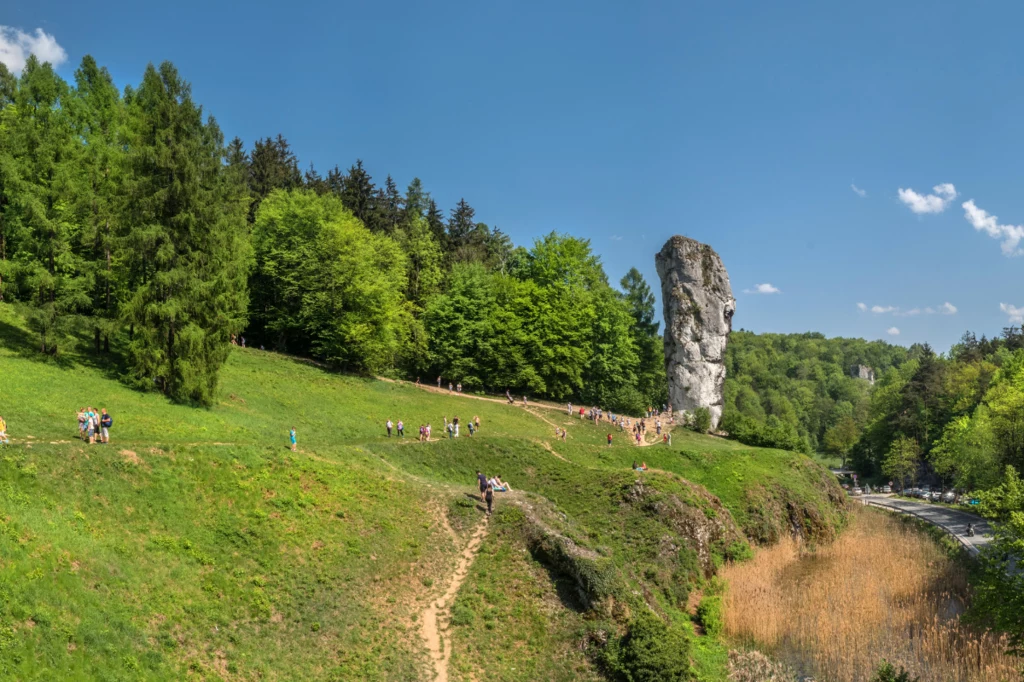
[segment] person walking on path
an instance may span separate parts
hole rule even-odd
[[[657,419],[655,423],[656,429],[656,433],[657,435],[661,435],[662,425],[660,419]]]
[[[404,422],[400,419],[397,423],[397,434],[399,438],[404,438]]]
[[[568,415],[571,417],[573,413],[572,403],[570,401],[567,406],[568,406]]]
[[[297,449],[297,435],[294,426],[290,428],[289,434],[291,446],[291,451],[296,453]]]
[[[482,472],[478,470],[477,472],[478,484],[481,494],[485,492],[487,482],[487,478]]]
[[[390,438],[392,434],[393,423],[389,418],[386,422],[386,425],[387,437]]]
[[[490,483],[486,483],[484,494],[484,498],[486,502],[487,506],[487,516],[491,516],[493,508],[493,487]]]
[[[429,422],[426,426],[425,431],[425,438],[427,442],[429,442],[432,431],[432,427],[430,423]]]
[[[458,393],[462,393],[462,386],[461,382],[459,382],[456,388]]]
[[[437,388],[439,389],[441,388],[442,378],[440,375],[437,378]]]
[[[449,381],[448,386],[449,394],[452,394],[453,390],[453,385],[451,381]]]
[[[112,417],[104,407],[101,411],[100,426],[101,442],[108,445],[110,441],[109,435],[109,431],[112,426]]]
[[[511,397],[510,389],[506,389],[506,397],[509,405],[510,404],[514,404],[514,400],[512,396]]]

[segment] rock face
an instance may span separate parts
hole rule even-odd
[[[664,345],[670,400],[674,411],[691,412],[700,407],[709,408],[713,428],[717,428],[722,413],[725,372],[724,357],[736,304],[726,269],[717,253],[707,245],[678,235],[669,239],[656,257],[656,268],[661,280],[665,322]]]

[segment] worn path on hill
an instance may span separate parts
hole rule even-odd
[[[440,599],[431,601],[430,605],[421,614],[421,633],[427,647],[435,672],[435,682],[448,682],[448,668],[452,649],[450,637],[442,640],[442,630],[446,630],[451,616],[451,608],[461,586],[465,580],[487,532],[488,523],[486,517],[478,526],[466,547],[461,554],[448,587]]]

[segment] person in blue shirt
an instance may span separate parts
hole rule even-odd
[[[294,427],[292,427],[289,433],[291,445],[291,451],[296,452],[297,450],[297,438],[296,431]]]

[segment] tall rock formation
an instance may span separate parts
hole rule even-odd
[[[713,428],[717,428],[722,413],[725,372],[724,357],[736,304],[725,267],[717,253],[709,246],[689,238],[677,235],[669,239],[656,257],[656,268],[661,280],[665,322],[664,347],[670,401],[674,410],[690,412],[700,407],[709,408]]]

